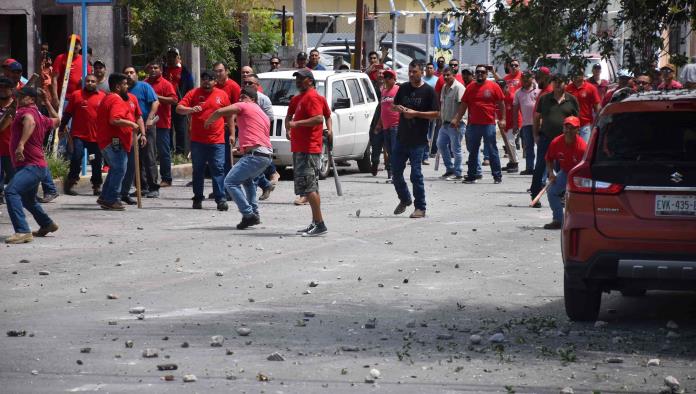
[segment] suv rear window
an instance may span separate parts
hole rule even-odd
[[[295,84],[295,79],[266,79],[260,79],[259,82],[263,89],[263,93],[269,97],[273,105],[280,106],[288,106],[292,97],[298,94],[299,92]],[[316,81],[316,87],[317,91],[320,95],[325,97],[325,89],[323,81]]]
[[[622,163],[628,165],[632,163],[649,162],[667,162],[673,164],[696,164],[696,112],[678,112],[637,112],[613,114],[603,118],[599,125],[600,132],[596,157],[593,163]]]

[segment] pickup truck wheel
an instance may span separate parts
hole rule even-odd
[[[327,178],[331,169],[330,168],[327,145],[325,143],[320,158],[319,179],[322,180]]]
[[[570,286],[568,278],[564,276],[564,296],[566,315],[573,321],[595,321],[598,315],[601,302],[601,288],[590,287],[581,288]]]
[[[361,173],[369,173],[371,170],[371,148],[369,144],[368,145],[363,156],[361,159],[356,160],[358,168]]]

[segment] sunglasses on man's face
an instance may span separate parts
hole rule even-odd
[[[272,65],[278,65],[281,63],[277,62],[271,62]]]
[[[637,81],[635,82],[639,85],[648,85],[651,83],[647,81]]]
[[[458,64],[456,63],[450,63],[449,66],[452,67],[456,67],[454,68],[458,67]]]
[[[487,72],[487,70],[476,70],[475,73],[478,74],[486,74]]]
[[[511,67],[516,68],[520,67],[519,66],[519,64],[511,64]]]
[[[255,85],[255,83],[251,81],[245,81],[244,80],[243,85],[247,86],[251,86]]]

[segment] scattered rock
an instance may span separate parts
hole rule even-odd
[[[305,312],[303,313],[304,317],[311,318],[315,317],[317,315],[313,312]]]
[[[157,369],[160,371],[178,370],[178,365],[176,364],[170,363],[168,364],[161,364],[157,365]]]
[[[404,285],[405,284],[409,283],[409,279],[407,278],[403,280]]]
[[[570,387],[564,387],[560,392],[560,394],[574,394],[574,390]]]
[[[154,358],[158,357],[158,353],[157,349],[147,348],[143,351],[143,352],[142,356],[145,358]]]
[[[672,392],[676,392],[680,390],[680,384],[678,380],[674,377],[670,375],[664,378],[664,384],[672,390]]]
[[[358,211],[357,209],[355,213],[356,217],[358,217],[359,219],[361,212],[361,211],[359,208]]]
[[[226,350],[226,355],[233,355],[234,353],[235,352],[230,349],[228,347]]]
[[[381,373],[378,369],[374,368],[370,370],[370,376],[374,379],[379,379],[381,375]]]
[[[129,309],[129,313],[132,314],[140,314],[145,313],[145,308],[141,306],[137,306],[139,307],[134,307]]]
[[[416,321],[414,320],[409,320],[411,321],[407,322],[406,327],[409,328],[415,328],[416,326]]]
[[[610,357],[606,359],[607,364],[608,363],[615,364],[622,363],[624,362],[623,358],[619,357]]]
[[[195,382],[197,381],[197,377],[195,375],[191,374],[188,374],[183,376],[183,382],[188,383]]]
[[[107,299],[114,300],[119,298],[118,295],[114,294],[108,294],[107,297]]]
[[[341,346],[341,350],[343,351],[350,352],[357,352],[360,350],[359,347],[355,346],[349,346],[343,345],[345,346]]]
[[[10,337],[23,337],[27,334],[25,330],[10,330],[8,331],[7,332],[7,336]]]
[[[162,378],[166,381],[174,381],[175,379],[176,378],[172,375],[166,375]]]
[[[309,295],[313,293],[308,289],[304,291],[303,294],[304,295]]]
[[[280,353],[276,352],[275,352],[270,355],[267,358],[268,361],[285,361],[285,359]]]
[[[478,345],[482,343],[482,338],[480,335],[474,334],[475,335],[471,335],[469,339],[471,344],[476,345]]]
[[[245,327],[240,327],[236,329],[237,334],[241,336],[246,336],[250,335],[251,331],[249,328]]]
[[[32,370],[31,373],[33,375],[37,375],[40,373],[36,370]]]
[[[189,344],[188,342],[184,342],[181,344],[181,348],[189,348]]]
[[[269,288],[273,288],[274,284],[273,286],[273,283],[267,283],[265,286],[265,287],[271,289]]]
[[[92,348],[89,347],[84,347],[86,348],[81,348],[80,353],[86,353],[84,354],[91,353]]]
[[[218,277],[220,277],[224,276],[224,273],[221,271],[216,271],[215,275]]]
[[[50,275],[50,271],[43,270],[38,272],[39,275],[44,276]]]
[[[80,293],[83,293],[81,294],[87,293],[87,288],[84,288],[84,287],[80,289]]]
[[[504,342],[505,338],[503,334],[501,333],[496,333],[489,337],[489,342],[494,343],[500,343]]]
[[[210,346],[213,347],[222,347],[225,340],[225,338],[221,335],[216,335],[211,337],[211,341]]]
[[[368,319],[364,326],[365,329],[375,329],[376,327],[376,318],[371,318],[369,319]]]
[[[22,259],[18,262],[21,264],[27,264],[31,262],[27,259]]]
[[[314,281],[311,281],[308,286],[311,287],[317,287],[319,285],[318,282]]]
[[[116,321],[108,321],[108,325],[116,325],[119,323]]]
[[[138,314],[137,317],[138,320],[143,320],[145,319],[145,315],[141,313],[142,314]]]
[[[647,366],[660,366],[661,364],[661,360],[659,359],[649,359],[647,363]]]
[[[270,377],[262,373],[258,373],[256,377],[258,381],[262,382],[266,382],[270,381]]]
[[[455,264],[454,268],[457,269],[461,268],[460,267],[459,264]]]
[[[673,320],[669,320],[665,327],[671,330],[675,330],[679,329],[679,325],[675,322]]]
[[[439,340],[451,340],[453,339],[453,335],[449,334],[438,334],[436,338]]]
[[[615,344],[620,344],[624,341],[622,337],[613,337],[612,339],[612,343]]]
[[[607,326],[608,324],[607,322],[603,321],[596,321],[594,325],[595,328],[603,328]]]
[[[76,359],[76,364],[79,365],[83,365],[83,361],[78,359],[77,361]]]
[[[131,340],[127,340],[125,343],[125,347],[128,348],[133,348],[134,344],[135,343]]]

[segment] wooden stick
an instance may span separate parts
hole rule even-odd
[[[69,50],[66,62],[66,67],[63,79],[62,87],[60,95],[59,106],[57,109],[59,119],[62,118],[64,103],[67,92],[67,87],[71,71],[72,64],[76,40],[76,35],[72,33],[70,43]],[[52,154],[54,158],[58,156],[58,146],[59,138],[54,138],[53,143],[53,149]],[[82,61],[86,61],[84,58]]]
[[[529,206],[532,207],[538,203],[541,198],[546,192],[549,185],[548,182],[537,195],[530,203]]]
[[[136,187],[137,206],[139,209],[142,208],[141,187],[140,167],[139,152],[139,139],[136,132],[133,133],[134,141],[132,149],[135,149],[134,154],[135,179]]]
[[[500,131],[504,144],[506,147],[510,158],[512,163],[518,163],[516,150],[515,150],[513,145],[511,145],[504,130],[500,129]]]

